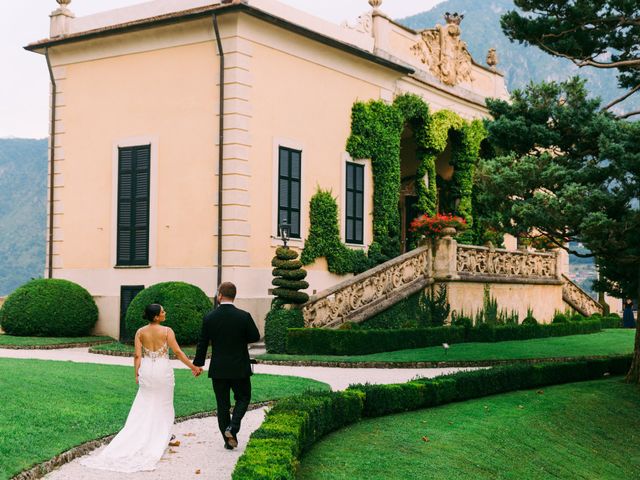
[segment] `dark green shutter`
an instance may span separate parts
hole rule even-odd
[[[280,147],[279,152],[278,193],[278,225],[285,220],[290,226],[290,238],[300,238],[301,196],[301,151]]]
[[[364,166],[356,163],[347,162],[346,167],[346,193],[345,211],[346,216],[345,229],[345,239],[347,243],[363,244],[364,216]]]
[[[119,148],[118,195],[117,258],[117,265],[121,266],[132,265],[148,265],[149,237],[150,172],[150,145]]]

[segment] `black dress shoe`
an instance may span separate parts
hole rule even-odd
[[[233,448],[237,447],[238,444],[236,435],[232,434],[231,427],[228,427],[225,431],[224,435],[226,439],[226,442]]]
[[[232,450],[235,448],[230,445],[230,444],[225,442],[224,444],[224,448],[228,450]]]

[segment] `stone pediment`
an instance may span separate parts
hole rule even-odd
[[[438,25],[433,29],[428,29],[420,31],[421,40],[412,46],[411,50],[426,67],[430,73],[447,85],[454,86],[462,82],[472,82],[472,58],[464,41],[460,37],[460,25],[463,15],[446,13],[445,18],[447,23],[443,25]]]

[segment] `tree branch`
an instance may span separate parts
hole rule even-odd
[[[621,119],[625,119],[632,116],[640,114],[640,110],[636,110],[619,116],[617,118]]]
[[[633,66],[640,65],[640,58],[636,58],[628,60],[617,61],[608,63],[600,62],[596,61],[591,58],[579,60],[566,54],[561,53],[542,43],[536,43],[540,48],[555,56],[561,57],[569,60],[579,67],[591,66],[604,69],[625,67],[626,66]]]
[[[640,90],[640,83],[620,97],[614,100],[607,105],[601,109],[601,111],[605,111],[609,109],[613,106],[623,101],[637,91]]]

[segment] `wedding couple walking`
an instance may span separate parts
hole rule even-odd
[[[138,471],[153,470],[170,442],[174,416],[173,396],[174,390],[174,372],[169,360],[169,348],[197,377],[203,372],[208,346],[213,346],[208,375],[212,380],[217,406],[218,424],[226,449],[233,449],[238,446],[237,435],[251,399],[251,368],[247,345],[260,339],[259,332],[250,314],[232,305],[236,295],[236,286],[228,281],[220,285],[217,293],[218,307],[204,316],[195,359],[192,363],[179,347],[172,329],[161,325],[165,320],[165,312],[160,304],[147,305],[143,317],[150,322],[135,333],[135,380],[139,388],[123,429],[118,433],[104,450],[81,461],[87,467],[128,473]],[[232,416],[230,412],[230,391],[234,394],[235,404]]]

